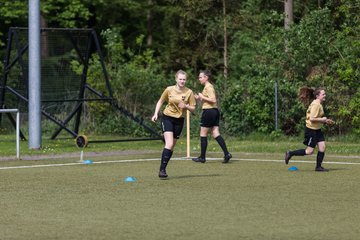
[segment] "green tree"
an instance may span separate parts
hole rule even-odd
[[[1,48],[2,50],[6,43],[6,34],[8,31],[9,27],[14,26],[26,26],[27,24],[28,6],[26,1],[14,0],[16,1],[1,1],[0,4],[0,50]]]
[[[353,129],[355,133],[360,133],[360,123],[359,119],[360,111],[360,86],[359,82],[360,76],[360,45],[359,41],[360,35],[360,18],[359,14],[360,8],[360,0],[342,1],[337,2],[339,3],[333,12],[336,30],[334,41],[330,44],[330,50],[336,57],[330,66],[330,69],[332,77],[330,83],[333,89],[334,99],[335,104],[334,109],[336,110],[334,116],[338,120],[337,129],[339,134],[344,133],[349,133]]]
[[[98,5],[103,4],[104,0],[41,0],[41,14],[47,23],[49,27],[77,28],[84,28],[88,27],[89,21],[94,17],[92,11],[94,7]]]
[[[288,30],[284,32],[284,1],[253,0],[86,0],[42,0],[41,5],[41,12],[45,25],[52,27],[92,27],[102,34],[106,64],[114,86],[117,99],[135,114],[149,114],[153,109],[153,103],[164,86],[173,82],[173,72],[181,68],[190,72],[189,85],[194,89],[199,89],[199,83],[193,76],[201,69],[211,69],[215,75],[220,104],[228,132],[233,134],[259,131],[268,133],[274,130],[274,84],[278,84],[279,107],[287,110],[279,113],[279,127],[285,134],[298,134],[303,128],[304,107],[296,99],[298,87],[305,85],[314,87],[325,86],[328,94],[326,109],[327,113],[337,120],[337,124],[328,130],[340,133],[360,132],[358,116],[360,112],[359,67],[360,0],[292,0],[294,22]],[[27,26],[27,1],[17,0],[0,2],[0,54],[3,54],[8,26]],[[95,79],[99,70],[95,58],[89,71]],[[105,116],[99,111],[99,119]]]

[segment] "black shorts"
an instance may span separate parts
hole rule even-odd
[[[219,110],[216,108],[212,108],[210,109],[203,109],[201,119],[200,126],[203,127],[210,128],[215,126],[219,126],[220,114]]]
[[[183,128],[184,122],[184,118],[176,118],[165,115],[163,115],[162,118],[161,123],[161,127],[163,132],[173,132],[174,136],[175,139],[179,139],[180,136]]]
[[[318,142],[326,141],[325,140],[325,138],[320,128],[316,130],[312,129],[306,127],[305,130],[305,134],[304,145],[314,148],[315,148]]]

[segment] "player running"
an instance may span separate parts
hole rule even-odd
[[[293,151],[287,151],[285,154],[285,163],[288,164],[291,157],[296,156],[300,156],[309,155],[313,154],[315,148],[317,145],[318,149],[315,171],[320,172],[326,172],[329,170],[322,167],[322,163],[325,155],[325,138],[321,130],[322,124],[333,124],[334,121],[324,116],[324,112],[322,104],[325,100],[326,96],[325,90],[320,88],[315,90],[307,87],[300,88],[299,96],[300,100],[305,104],[306,104],[313,100],[307,110],[306,116],[305,139],[303,143],[306,145],[306,149],[301,149]]]
[[[165,146],[162,153],[161,160],[159,175],[159,178],[163,179],[168,177],[166,172],[166,168],[171,157],[176,143],[179,138],[183,128],[184,122],[184,117],[187,109],[188,110],[194,113],[195,109],[196,101],[192,90],[184,86],[188,77],[185,71],[179,70],[175,76],[176,81],[176,85],[167,87],[162,94],[156,105],[155,111],[151,121],[156,122],[158,118],[158,114],[163,103],[168,102],[163,112],[161,121],[161,125],[164,137],[165,142]]]

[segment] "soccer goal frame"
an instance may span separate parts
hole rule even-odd
[[[100,142],[156,140],[161,140],[162,137],[158,130],[156,130],[146,124],[143,118],[136,116],[119,104],[117,100],[113,98],[113,91],[109,79],[99,41],[95,30],[91,29],[48,28],[41,28],[41,34],[60,31],[65,32],[73,46],[73,48],[78,56],[83,67],[81,75],[79,90],[77,98],[71,99],[63,99],[41,100],[42,105],[46,102],[72,102],[74,105],[73,109],[62,119],[60,119],[42,107],[41,114],[59,127],[52,134],[51,139],[56,139],[60,132],[64,130],[70,134],[74,138],[78,138],[82,112],[84,103],[89,102],[100,101],[107,104],[130,120],[143,127],[146,132],[150,133],[150,137],[142,138],[133,138],[117,140],[94,140],[89,142]],[[9,29],[7,47],[4,62],[4,73],[0,83],[0,109],[5,109],[13,106],[8,106],[6,95],[10,94],[14,96],[20,101],[28,104],[28,82],[32,80],[28,78],[26,57],[24,57],[28,50],[28,42],[22,45],[19,36],[19,31],[28,31],[27,28],[13,27]],[[101,92],[87,82],[87,75],[89,67],[89,62],[92,54],[98,54],[106,90]],[[19,72],[19,81],[26,87],[25,91],[21,91],[13,87],[8,85],[9,75],[16,65]],[[86,48],[85,54],[81,52],[79,44],[74,37],[79,32],[87,35]],[[75,123],[73,129],[68,125],[71,120]],[[89,92],[92,97],[88,97],[84,92]],[[0,112],[0,124],[1,120],[2,111]],[[25,138],[21,131],[20,135]],[[16,49],[15,54],[13,49]],[[14,119],[11,120],[14,124]]]

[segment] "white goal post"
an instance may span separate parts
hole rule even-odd
[[[17,159],[20,159],[20,113],[18,109],[0,109],[0,113],[16,113],[16,155]]]

